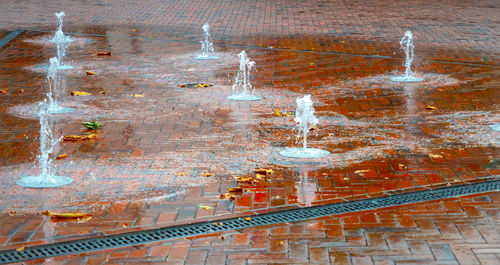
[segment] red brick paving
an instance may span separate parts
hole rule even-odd
[[[302,3],[288,2],[279,8],[276,2],[167,2],[143,2],[133,8],[127,3],[114,1],[95,8],[96,3],[65,3],[65,30],[106,36],[75,35],[80,39],[69,47],[66,61],[77,67],[66,76],[67,90],[83,90],[97,94],[104,90],[107,94],[83,98],[72,98],[65,93],[65,102],[78,108],[77,115],[59,116],[55,130],[61,134],[85,133],[79,121],[93,117],[105,123],[95,142],[61,143],[59,153],[69,153],[69,159],[55,162],[59,173],[73,177],[76,183],[60,189],[42,190],[23,189],[14,184],[19,176],[38,172],[32,165],[38,150],[38,124],[29,109],[41,99],[47,85],[42,71],[29,68],[46,62],[56,51],[43,39],[49,33],[26,31],[0,50],[0,88],[9,88],[9,94],[1,94],[0,115],[1,214],[0,249],[183,223],[257,211],[278,210],[282,207],[299,207],[485,180],[498,176],[498,134],[487,127],[493,122],[498,122],[498,42],[494,1],[479,1],[440,8],[425,1],[384,3],[351,1],[335,2],[307,1],[307,8]],[[291,119],[272,116],[274,110],[294,111],[294,98],[305,93],[312,94],[320,124],[310,137],[312,145],[329,150],[333,154],[326,159],[301,163],[280,157],[276,151],[295,144]],[[21,10],[16,2],[2,2],[3,32],[19,28],[54,30],[54,2],[40,7],[30,2]],[[256,63],[253,84],[265,100],[251,103],[234,103],[225,100],[237,66],[235,55],[243,48]],[[384,81],[396,69],[400,70],[402,53],[397,44],[406,22],[414,32],[418,72],[427,76],[429,81],[419,84],[391,84]],[[210,21],[217,50],[224,58],[209,65],[191,60],[198,51],[199,25]],[[311,263],[348,259],[351,263],[369,263],[364,256],[333,250],[310,250],[301,243],[292,240],[293,255],[308,251]],[[47,209],[58,211],[83,211],[92,213],[95,218],[85,223],[52,222],[39,213]],[[346,233],[338,218],[322,228],[329,237],[345,236],[345,241],[357,245],[367,241],[380,242],[380,237]],[[236,182],[231,176],[253,176],[254,169],[271,167],[276,171],[263,181],[253,184]],[[189,259],[189,263],[216,262],[223,258],[229,265],[239,261],[222,253],[212,256],[200,249]],[[357,226],[378,220],[373,212],[342,218],[342,223]],[[277,252],[270,256],[251,255],[265,263],[283,257],[282,245],[273,241],[265,246]],[[237,242],[254,248],[264,248],[265,237],[253,234]],[[412,227],[416,225],[410,214],[401,214],[391,225],[395,227]],[[244,188],[235,201],[219,199],[220,194],[235,186]],[[208,89],[179,89],[178,83],[208,82],[216,86]],[[92,56],[94,51],[112,50],[112,57],[100,58]],[[384,238],[388,243],[400,246],[401,236]],[[302,236],[304,229],[297,225],[289,235]],[[246,23],[233,23],[235,15],[245,15]],[[447,211],[461,212],[453,204],[446,204]],[[183,251],[175,252],[180,262],[187,259]],[[475,208],[466,208],[469,215],[480,215]],[[98,76],[85,76],[84,70],[96,71]],[[453,229],[441,223],[442,230],[453,234]],[[214,172],[214,177],[201,177],[202,172]],[[425,249],[420,241],[411,246],[417,249]],[[130,97],[132,93],[145,94],[144,98]],[[436,111],[425,110],[426,105],[436,106]],[[466,249],[457,260],[469,257]],[[377,264],[392,264],[383,260],[372,260]],[[199,204],[213,207],[208,210],[200,209]],[[174,176],[183,170],[187,176]],[[136,255],[145,256],[139,248]],[[283,20],[267,22],[270,18]]]

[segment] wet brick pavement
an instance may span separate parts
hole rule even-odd
[[[2,169],[0,181],[0,250],[80,238],[248,214],[263,211],[307,206],[487,180],[500,176],[498,157],[499,134],[489,126],[500,121],[498,114],[499,34],[495,1],[474,1],[453,5],[451,0],[432,4],[427,1],[371,1],[316,1],[279,3],[275,1],[218,1],[78,2],[60,3],[66,13],[64,30],[74,33],[78,40],[69,46],[66,62],[76,68],[64,73],[65,88],[61,98],[62,104],[77,108],[76,114],[56,116],[54,130],[60,135],[89,133],[81,126],[81,120],[96,119],[105,124],[94,141],[61,144],[55,154],[70,154],[66,160],[54,161],[58,174],[70,176],[76,181],[67,187],[43,190],[27,189],[14,185],[19,176],[38,173],[35,158],[38,153],[38,124],[34,110],[47,88],[43,67],[56,52],[47,40],[55,26],[56,2],[19,4],[14,1],[3,1],[1,10],[0,37],[17,28],[26,30],[0,50],[0,88],[9,88],[8,94],[0,94],[0,165]],[[76,263],[137,256],[146,259],[179,247],[178,261],[196,265],[204,260],[222,259],[229,264],[239,261],[251,263],[327,263],[339,258],[358,264],[428,263],[445,264],[494,264],[496,244],[481,233],[486,210],[481,210],[482,218],[467,220],[484,237],[478,252],[462,237],[453,237],[452,233],[466,233],[458,228],[469,214],[466,207],[449,218],[454,227],[425,226],[428,233],[419,233],[421,216],[430,215],[426,222],[444,224],[442,204],[429,203],[416,210],[384,210],[377,214],[409,211],[390,224],[390,229],[367,235],[361,229],[372,231],[379,221],[373,212],[321,221],[304,222],[296,227],[280,226],[278,230],[297,229],[297,237],[309,238],[307,226],[318,227],[323,233],[345,237],[340,250],[323,235],[305,241],[289,236],[284,247],[270,241],[268,228],[249,229],[238,244],[219,242],[224,247],[211,259],[202,240],[159,244],[155,251],[139,247],[135,253],[89,254]],[[296,145],[291,117],[277,117],[272,114],[275,110],[294,111],[295,97],[311,93],[320,123],[310,137],[311,146],[329,150],[333,154],[324,159],[301,161],[280,157],[277,152],[287,146]],[[258,67],[251,80],[264,101],[249,103],[228,102],[224,97],[230,93],[237,66],[236,54],[244,48]],[[415,33],[416,71],[427,80],[419,84],[397,84],[387,79],[402,68],[404,55],[397,42],[407,28]],[[200,62],[192,59],[199,51],[200,26],[207,20],[210,24],[217,51],[223,58],[215,62]],[[39,213],[47,209],[55,211],[79,211],[93,213],[93,218],[86,222],[53,222]],[[389,242],[383,252],[361,256],[371,237]],[[236,181],[233,177],[253,177],[257,168],[273,168],[274,173],[257,182]],[[179,83],[207,82],[215,86],[208,88],[178,88]],[[242,187],[235,200],[221,199],[219,195],[234,187]],[[407,226],[412,227],[417,243],[407,243],[401,236]],[[483,206],[496,213],[495,196],[489,194]],[[441,243],[433,242],[436,230],[451,234]],[[94,93],[88,97],[70,97],[71,89]],[[93,52],[111,50],[111,57],[95,57]],[[492,217],[487,226],[498,232],[498,220]],[[457,199],[455,204],[471,203],[469,199]],[[97,76],[86,76],[84,71],[95,71]],[[144,98],[132,97],[133,93],[144,94]],[[214,176],[202,177],[203,172],[210,172]],[[380,251],[368,244],[368,251]],[[212,206],[209,210],[201,209],[200,205]]]

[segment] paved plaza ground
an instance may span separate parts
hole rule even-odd
[[[163,227],[208,221],[215,222],[233,217],[250,217],[267,212],[274,212],[499,180],[500,114],[500,3],[495,0],[461,1],[393,1],[329,0],[143,1],[25,1],[3,0],[0,4],[0,87],[0,172],[0,251]],[[17,264],[434,264],[500,264],[500,190],[472,195],[267,225],[85,253],[25,261]],[[55,136],[90,134],[81,121],[96,120],[103,124],[93,140],[59,143],[52,155],[55,174],[72,178],[74,183],[58,188],[32,189],[15,185],[21,176],[38,174],[37,159],[40,145],[37,107],[48,90],[46,71],[50,58],[57,55],[51,39],[57,27],[57,11],[65,11],[63,31],[75,38],[66,51],[65,63],[74,69],[61,71],[63,87],[59,100],[63,106],[77,109],[72,113],[51,115]],[[296,111],[295,98],[311,94],[319,124],[309,134],[309,146],[331,152],[326,158],[294,159],[281,156],[279,151],[300,145],[292,115],[275,114]],[[238,69],[238,55],[243,49],[256,64],[250,80],[261,100],[250,102],[230,101],[231,88]],[[416,83],[393,83],[390,78],[404,71],[404,53],[398,41],[408,29],[414,33],[416,75],[425,79]],[[218,60],[197,60],[203,24],[208,22]],[[80,212],[90,214],[91,218],[72,220],[54,220],[42,214],[46,209],[55,212]],[[179,86],[194,83],[209,83],[211,87]],[[92,95],[70,96],[71,91],[85,91]],[[273,169],[269,175],[256,175],[259,169]],[[103,51],[111,51],[111,56],[94,56]],[[67,159],[55,160],[60,154],[68,154]]]

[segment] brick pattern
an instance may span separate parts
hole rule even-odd
[[[404,207],[399,207],[321,218],[307,221],[244,229],[221,234],[175,240],[144,245],[138,248],[132,247],[88,253],[78,256],[52,258],[52,262],[64,261],[65,264],[247,264],[418,264],[500,264],[500,257],[498,251],[500,227],[497,203],[500,202],[500,192],[422,203]]]
[[[495,39],[496,24],[487,22],[496,16],[487,1],[463,4],[445,17],[450,20],[436,22],[429,17],[442,16],[442,10],[425,2],[416,2],[414,8],[400,1],[388,7],[380,2],[343,1],[341,5],[352,11],[333,16],[325,11],[339,3],[308,3],[309,9],[291,0],[283,9],[300,15],[279,15],[287,21],[267,25],[275,30],[254,26],[252,20],[261,16],[251,16],[239,23],[228,23],[228,16],[257,9],[275,2],[224,2],[224,7],[212,2],[196,3],[211,11],[201,16],[192,16],[194,2],[169,2],[160,8],[158,2],[148,1],[149,12],[131,16],[130,5],[122,2],[104,3],[66,4],[66,30],[103,35],[75,35],[79,39],[68,48],[67,63],[76,67],[66,75],[67,90],[83,90],[97,94],[104,90],[107,94],[85,98],[64,96],[65,104],[76,104],[77,114],[59,117],[55,128],[59,134],[87,133],[80,124],[81,120],[95,118],[105,123],[96,141],[62,144],[57,153],[69,153],[69,159],[55,162],[58,173],[71,176],[76,183],[56,191],[23,189],[14,184],[19,176],[39,172],[31,166],[38,151],[38,123],[30,112],[46,90],[44,72],[39,67],[55,54],[54,48],[44,40],[50,33],[25,31],[1,51],[0,88],[9,88],[8,94],[0,94],[0,164],[2,168],[0,191],[1,249],[182,223],[279,208],[305,206],[485,180],[499,176],[496,134],[487,126],[498,121],[498,52]],[[417,53],[416,67],[419,74],[430,75],[430,81],[416,85],[391,84],[383,80],[397,68],[401,72],[402,54],[397,42],[404,28],[383,27],[371,20],[370,16],[387,17],[388,12],[403,8],[414,11],[415,16],[426,14],[434,24],[422,32],[413,20]],[[274,110],[294,111],[294,98],[305,93],[313,95],[317,115],[321,121],[317,131],[310,133],[310,144],[333,152],[327,159],[302,163],[285,159],[276,154],[283,147],[296,145],[290,118],[272,116]],[[236,55],[244,48],[257,66],[252,82],[265,100],[248,104],[225,101],[237,68]],[[26,8],[16,11],[17,4],[6,1],[2,5],[2,17],[11,21],[4,25],[10,30],[20,27],[53,30],[56,22],[39,16],[52,16],[53,2],[39,9],[36,3],[26,3]],[[224,59],[206,64],[190,60],[199,51],[200,25],[210,17],[216,49]],[[57,211],[83,211],[92,213],[95,217],[86,223],[70,222],[54,223],[39,214],[46,209]],[[260,183],[237,183],[232,176],[253,176],[253,170],[271,166],[276,172]],[[484,34],[454,34],[465,13]],[[235,201],[221,200],[218,196],[236,185],[244,189]],[[216,85],[208,89],[180,89],[178,83],[208,82]],[[327,34],[340,17],[345,24],[339,33]],[[92,57],[94,51],[112,50],[112,57]],[[91,20],[85,27],[72,20],[71,13],[79,13],[80,23]],[[378,23],[404,24],[400,17],[389,21],[377,19]],[[275,11],[266,7],[258,11],[275,18]],[[138,13],[147,3],[142,2],[132,9]],[[200,177],[206,170],[215,174],[212,178]],[[85,76],[85,70],[97,71],[98,76]],[[373,15],[360,12],[371,5]],[[130,97],[132,93],[145,94],[144,98]],[[426,105],[436,106],[435,111],[425,110]],[[330,19],[328,23],[316,22],[319,18]],[[208,210],[200,209],[199,204],[213,207]],[[19,18],[25,19],[22,24],[12,24]],[[173,7],[163,16],[164,6]],[[151,13],[153,22],[143,20]],[[299,20],[307,26],[294,27]],[[187,176],[175,176],[183,170]],[[36,10],[32,16],[21,15]]]

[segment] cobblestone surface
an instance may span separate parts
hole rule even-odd
[[[403,1],[308,1],[307,5],[298,1],[180,1],[44,2],[22,3],[3,1],[0,13],[0,38],[13,29],[24,28],[24,32],[0,49],[0,89],[7,88],[9,92],[0,95],[0,250],[72,239],[253,213],[261,211],[307,206],[473,182],[496,178],[500,175],[498,152],[500,136],[491,126],[500,122],[498,113],[499,35],[496,1],[453,2]],[[321,226],[322,231],[333,236],[344,235],[350,250],[318,247],[301,243],[300,239],[285,247],[260,235],[268,233],[266,229],[249,229],[248,235],[238,235],[242,248],[259,250],[241,253],[236,247],[234,258],[217,252],[216,257],[208,257],[206,249],[198,248],[187,258],[193,247],[188,241],[157,247],[158,254],[178,246],[180,251],[170,252],[185,264],[213,263],[232,264],[253,255],[249,263],[275,263],[278,258],[293,263],[325,263],[344,258],[355,264],[385,264],[404,263],[469,264],[458,253],[471,253],[466,240],[459,238],[440,250],[431,250],[433,256],[418,252],[416,260],[373,258],[380,255],[360,255],[363,243],[380,237],[402,249],[382,256],[406,256],[415,249],[425,250],[434,234],[420,233],[416,243],[410,243],[392,234],[367,235],[338,229],[331,224]],[[66,62],[75,68],[63,74],[65,85],[59,99],[63,105],[77,108],[74,114],[53,116],[56,135],[88,134],[80,121],[94,119],[104,123],[95,140],[75,143],[61,142],[54,155],[68,153],[67,160],[54,160],[56,173],[74,178],[74,183],[66,187],[45,190],[25,189],[14,184],[20,176],[37,173],[36,161],[39,145],[36,107],[47,89],[44,68],[56,50],[48,40],[57,22],[53,13],[60,9],[66,12],[64,29],[78,39],[68,47]],[[272,115],[278,110],[290,112],[295,110],[295,97],[311,93],[320,123],[310,134],[310,145],[332,152],[327,158],[303,161],[282,158],[277,151],[296,145],[293,118]],[[257,67],[250,80],[264,100],[250,103],[231,102],[227,100],[237,68],[236,54],[245,49]],[[398,41],[407,28],[415,33],[416,71],[426,81],[416,84],[391,83],[388,78],[402,71],[403,57]],[[216,51],[223,59],[215,61],[196,61],[202,24],[210,22]],[[39,212],[47,210],[67,212],[71,211],[90,212],[94,218],[85,222],[53,222]],[[378,223],[371,213],[331,220],[364,224]],[[416,227],[412,218],[399,218],[391,226],[396,234],[404,233],[401,227]],[[495,252],[475,253],[473,262],[487,263]],[[205,82],[215,85],[208,88],[180,88],[179,84]],[[254,173],[258,168],[272,168],[275,172],[259,180]],[[220,198],[233,187],[242,187],[233,200]],[[154,250],[139,247],[134,255],[143,258]],[[72,90],[91,92],[91,96],[73,97],[69,95]],[[436,218],[442,212],[431,203],[426,209]],[[109,57],[93,56],[96,51],[112,51]],[[284,225],[279,229],[297,229],[298,236],[309,231]],[[495,249],[496,244],[482,241],[484,249]],[[133,257],[127,252],[112,257]],[[496,219],[492,219],[491,226],[498,230]],[[94,71],[96,76],[87,76],[84,71]],[[497,212],[494,204],[488,201],[487,206]],[[317,220],[302,225],[315,227]],[[94,257],[102,262],[103,254]],[[416,214],[426,215],[423,208]]]

